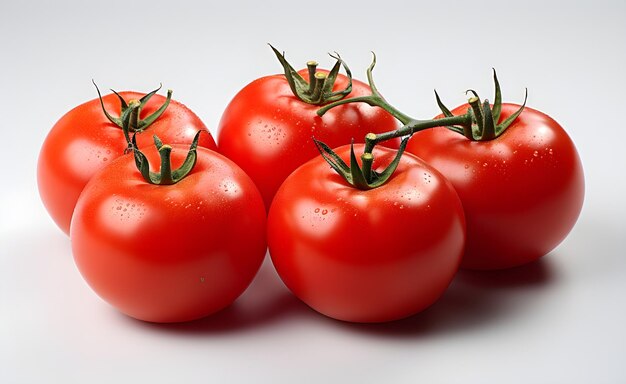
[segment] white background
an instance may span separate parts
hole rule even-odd
[[[626,204],[624,111],[626,86],[626,4],[622,0],[577,2],[428,1],[423,4],[413,1],[260,2],[112,1],[0,2],[0,166],[0,383],[220,382],[227,383],[359,382],[364,383],[626,383],[626,261],[624,257]],[[232,96],[253,78],[281,71],[266,42],[284,50],[296,68],[313,58],[327,68],[333,62],[325,53],[339,51],[358,78],[363,78],[373,50],[377,53],[376,83],[391,103],[417,118],[429,118],[437,112],[432,91],[435,87],[450,107],[464,101],[464,90],[474,87],[482,97],[492,97],[491,67],[497,68],[506,101],[521,102],[525,86],[529,89],[528,105],[556,118],[576,142],[585,168],[587,188],[584,210],[571,235],[541,262],[511,271],[481,274],[461,272],[443,298],[426,312],[404,321],[373,326],[347,324],[321,317],[289,294],[267,261],[254,282],[234,306],[212,317],[190,324],[154,325],[132,320],[116,312],[89,289],[73,264],[69,239],[56,228],[38,199],[35,172],[38,151],[50,127],[69,109],[96,96],[91,79],[106,89],[149,91],[161,82],[205,121],[215,135],[220,116]]]

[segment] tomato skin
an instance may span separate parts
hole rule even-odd
[[[379,133],[397,129],[397,121],[384,110],[361,103],[342,105],[329,110],[323,117],[318,117],[316,113],[320,106],[305,103],[294,96],[284,75],[266,76],[255,80],[243,88],[231,101],[224,112],[218,127],[218,141],[219,151],[237,163],[254,180],[262,194],[268,210],[275,193],[287,176],[300,165],[319,154],[312,140],[313,136],[333,148],[348,143],[353,139],[357,142],[363,142],[365,135],[370,132]],[[365,96],[371,93],[368,85],[353,78],[353,90],[347,97]],[[335,91],[346,87],[348,80],[346,76],[339,74],[334,87]],[[397,147],[399,141],[395,140],[386,144]],[[298,72],[306,78],[306,69]]]
[[[577,220],[584,200],[584,178],[582,164],[574,144],[562,127],[553,119],[539,111],[526,107],[517,119],[504,133],[494,140],[481,142],[472,141],[445,128],[438,128],[417,132],[410,140],[406,149],[437,169],[453,184],[463,203],[467,224],[467,245],[462,264],[463,268],[485,270],[510,268],[531,262],[550,252],[567,236]],[[520,107],[513,104],[502,104],[501,121],[512,114]],[[469,105],[462,105],[451,111],[455,115],[464,114]]]
[[[60,229],[69,235],[69,227],[73,210],[81,191],[95,172],[117,157],[122,155],[127,147],[122,129],[108,120],[102,110],[99,99],[94,99],[76,107],[61,117],[48,134],[43,144],[38,158],[37,175],[40,196],[48,212]],[[162,115],[144,131],[137,134],[137,144],[140,148],[153,145],[152,135],[155,134],[168,143],[190,144],[198,130],[208,131],[203,122],[189,109],[175,100],[171,100],[170,104]],[[161,95],[154,95],[142,110],[141,118],[149,115],[158,109],[167,99]],[[103,96],[103,102],[108,112],[117,117],[120,110],[120,100],[113,94]],[[217,149],[216,144],[210,134],[203,134],[198,145],[211,149]],[[144,94],[132,92],[119,92],[126,101],[141,98]]]
[[[191,173],[175,185],[153,185],[146,183],[135,167],[133,154],[122,156],[94,175],[81,194],[72,221],[70,238],[75,261],[83,277],[98,295],[125,314],[141,320],[153,322],[182,322],[207,316],[231,304],[247,287],[259,269],[266,252],[266,214],[261,197],[255,185],[243,171],[229,160],[215,152],[198,147],[198,161]],[[174,168],[181,164],[187,152],[188,147],[174,144],[172,155]],[[149,160],[153,169],[159,167],[159,158],[154,148],[146,148],[144,152]]]
[[[451,184],[435,170],[410,154],[404,154],[398,168],[388,182],[382,186],[368,191],[361,191],[349,185],[319,156],[301,166],[286,179],[274,198],[268,217],[268,242],[271,258],[283,282],[299,298],[318,312],[335,319],[353,322],[384,322],[403,318],[414,314],[433,304],[447,288],[459,266],[464,246],[465,225],[461,203]],[[388,164],[395,155],[395,150],[377,146],[374,151],[375,164]],[[335,150],[346,161],[349,155],[349,145]],[[355,145],[356,153],[362,153],[363,145]]]

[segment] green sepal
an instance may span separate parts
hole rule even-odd
[[[435,95],[438,106],[442,112],[445,117],[453,117],[453,115],[449,109],[444,105],[439,96],[436,90],[434,90]]]
[[[350,155],[350,173],[352,182],[351,184],[355,187],[361,190],[366,190],[371,189],[369,183],[369,179],[367,181],[363,171],[359,165],[354,151],[354,140],[351,144]]]
[[[155,145],[158,151],[159,150],[160,150],[163,145],[163,143],[157,135],[153,135],[153,140]]]
[[[506,130],[521,113],[525,107],[527,100],[528,92],[526,88],[525,91],[525,97],[523,103],[520,107],[515,113],[511,115],[500,124],[496,126],[496,130],[498,136],[499,135]]]
[[[502,100],[501,90],[499,82],[497,78],[496,72],[495,68],[492,68],[493,72],[493,76],[495,88],[494,102],[492,111],[494,123],[497,124],[499,121],[501,112]]]
[[[329,73],[323,87],[322,94],[323,103],[329,103],[343,99],[345,97],[352,92],[352,74],[346,63],[341,58],[339,54],[335,51],[335,56],[331,54],[329,55],[336,60],[335,64]],[[348,79],[348,85],[342,90],[333,92],[333,87],[341,66],[346,71],[346,75]]]
[[[336,60],[333,67],[324,79],[318,79],[314,76],[317,63],[308,66],[309,72],[309,81],[307,82],[289,63],[286,59],[284,52],[280,52],[270,44],[269,45],[279,61],[283,69],[285,77],[294,95],[300,100],[306,103],[316,105],[322,105],[340,100],[352,92],[352,75],[350,70],[346,64],[337,53],[330,56]],[[349,80],[347,87],[342,90],[333,92],[333,88],[340,69],[343,67]]]
[[[442,112],[442,114],[446,117],[454,117],[454,116],[448,108],[444,105],[439,96],[436,90],[434,90],[435,95],[438,106]],[[446,128],[455,132],[468,136],[468,133],[471,137],[471,130],[466,127],[457,126],[449,125],[450,126],[446,126]]]
[[[103,112],[109,121],[121,128],[130,131],[130,132],[143,131],[161,116],[169,105],[171,101],[172,94],[172,90],[168,90],[166,99],[160,108],[144,119],[140,119],[139,116],[141,110],[147,103],[150,99],[155,94],[161,89],[162,85],[140,98],[138,107],[135,116],[129,122],[126,129],[124,128],[124,114],[131,106],[118,92],[112,89],[110,90],[119,98],[121,107],[119,117],[112,116],[106,109],[99,88],[92,78],[92,82],[97,90],[98,96]],[[127,140],[130,144],[127,133],[125,133]]]
[[[493,69],[493,77],[495,89],[495,98],[492,107],[487,99],[481,104],[477,92],[472,89],[468,89],[465,94],[470,93],[474,96],[468,100],[470,107],[467,112],[471,117],[472,123],[462,127],[452,126],[447,126],[447,128],[455,132],[460,133],[472,141],[486,141],[495,139],[501,135],[515,120],[521,113],[525,107],[527,101],[528,93],[526,88],[524,101],[518,110],[499,124],[502,108],[502,95],[500,86],[495,69]],[[450,112],[441,101],[438,94],[435,92],[438,105],[446,117],[451,117]]]
[[[374,180],[369,184],[370,188],[375,188],[380,186],[387,182],[390,178],[397,168],[410,138],[410,136],[406,136],[408,137],[403,138],[395,156],[393,161],[381,172],[372,171],[373,176]]]
[[[320,141],[313,139],[322,156],[333,169],[350,185],[361,190],[370,190],[381,186],[389,180],[397,168],[404,152],[410,136],[408,136],[403,139],[393,160],[382,172],[377,172],[371,169],[363,169],[358,163],[357,157],[354,151],[354,143],[351,144],[350,153],[350,163],[349,167],[328,145]],[[371,162],[368,166],[371,167]]]
[[[94,80],[92,78],[92,83],[93,83],[97,91],[99,100],[103,111],[108,120],[112,122],[112,123],[121,127],[122,125],[123,117],[122,119],[121,116],[126,108],[127,110],[127,105],[124,99],[118,94],[114,91],[115,94],[117,95],[121,102],[121,106],[122,110],[120,114],[120,117],[120,118],[116,118],[109,114],[104,105],[100,90]]]
[[[187,176],[193,169],[197,161],[197,148],[200,135],[203,131],[199,130],[195,135],[183,164],[175,170],[171,170],[171,155],[172,147],[163,143],[156,135],[153,135],[154,142],[161,158],[161,169],[157,172],[150,171],[149,163],[146,157],[139,149],[136,144],[135,135],[133,135],[132,140],[135,163],[139,171],[146,182],[156,185],[169,185],[176,184]]]
[[[290,64],[285,58],[284,53],[279,52],[276,48],[269,44],[269,45],[275,54],[284,70],[284,73],[290,87],[295,96],[301,100],[306,102],[300,95],[304,94],[305,92],[308,93],[309,87],[309,83],[306,82]]]
[[[161,106],[161,107],[147,117],[138,121],[137,130],[141,131],[145,129],[160,117],[165,111],[170,104],[173,91],[168,88],[165,102]],[[146,105],[148,101],[161,87],[161,85],[157,89],[147,94],[140,99],[141,105],[140,109]]]
[[[331,167],[350,184],[352,184],[350,172],[350,168],[329,146],[322,142],[312,138],[315,145],[322,156]]]
[[[496,138],[496,126],[489,101],[486,98],[482,106],[482,116],[484,120],[481,134],[480,139],[484,141],[489,140]]]
[[[186,157],[182,165],[178,168],[172,172],[172,177],[175,183],[181,180],[185,177],[192,171],[195,166],[197,162],[197,150],[200,134],[204,131],[199,130],[194,137]]]

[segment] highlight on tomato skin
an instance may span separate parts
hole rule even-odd
[[[582,163],[573,141],[559,124],[546,114],[526,106],[515,121],[496,139],[485,141],[471,141],[462,136],[443,127],[416,132],[407,145],[407,151],[416,155],[440,171],[454,186],[462,201],[467,222],[467,244],[462,267],[468,269],[489,270],[510,268],[530,263],[551,252],[565,239],[575,225],[583,206],[585,185]],[[503,103],[501,121],[519,109],[517,104]],[[462,105],[450,111],[455,115],[463,114],[469,105]]]
[[[196,162],[190,173],[172,185],[157,185],[147,182],[137,168],[133,152],[117,158],[94,175],[80,195],[72,221],[70,235],[75,263],[84,279],[101,298],[123,313],[139,320],[162,323],[190,321],[210,315],[230,305],[248,286],[258,271],[266,252],[266,215],[262,199],[252,180],[234,163],[220,154],[198,146]],[[175,144],[171,146],[172,169],[177,169],[185,160],[188,147]],[[154,146],[140,150],[146,157],[151,170],[159,170],[159,154]]]
[[[121,128],[109,120],[103,111],[103,107],[114,117],[118,117],[122,106],[118,96],[112,93],[102,96],[102,105],[98,98],[84,103],[74,108],[61,117],[52,128],[43,142],[38,158],[37,169],[37,180],[40,197],[51,218],[64,233],[68,234],[72,213],[80,193],[91,177],[100,169],[108,164],[114,159],[124,154],[128,147],[127,141]],[[139,148],[152,145],[152,135],[156,134],[169,143],[190,144],[198,129],[208,132],[207,127],[194,112],[179,102],[172,99],[157,119],[136,134]],[[167,100],[165,96],[154,94],[145,104],[141,110],[139,118],[143,119],[155,113]],[[211,134],[205,134],[200,140],[199,145],[214,150],[218,149]],[[138,100],[147,95],[143,93],[123,91],[118,93],[125,101]]]
[[[272,203],[268,218],[268,244],[271,259],[281,279],[296,297],[323,315],[343,321],[369,323],[393,321],[416,314],[436,302],[446,290],[459,268],[465,242],[465,220],[460,200],[452,186],[440,173],[411,154],[404,154],[392,177],[384,184],[373,189],[361,190],[349,184],[319,156],[301,166],[288,177],[278,191]],[[396,155],[396,151],[385,147],[376,147],[373,153],[377,170],[385,168]],[[346,161],[350,155],[350,145],[337,148],[336,153]],[[363,145],[354,144],[355,152],[363,151]]]

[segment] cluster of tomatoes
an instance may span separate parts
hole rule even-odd
[[[242,89],[230,102],[220,121],[217,145],[202,121],[183,104],[155,93],[114,92],[76,107],[59,120],[45,139],[38,161],[38,184],[43,203],[58,226],[70,236],[74,258],[81,274],[98,295],[124,313],[138,319],[155,322],[179,322],[201,318],[227,307],[246,289],[258,271],[267,250],[282,281],[299,298],[318,312],[337,319],[356,322],[385,322],[410,316],[433,304],[448,287],[459,268],[500,269],[526,264],[548,253],[564,239],[574,225],[582,207],[584,188],[582,166],[574,145],[563,129],[549,116],[527,107],[502,103],[496,78],[496,102],[476,105],[477,96],[450,112],[439,102],[444,114],[428,121],[411,119],[387,104],[374,87],[368,70],[369,85],[354,79],[340,57],[330,71],[319,70],[313,61],[297,72],[274,50],[286,73],[259,78]],[[435,127],[437,120],[468,123]],[[494,135],[485,139],[489,127]]]

